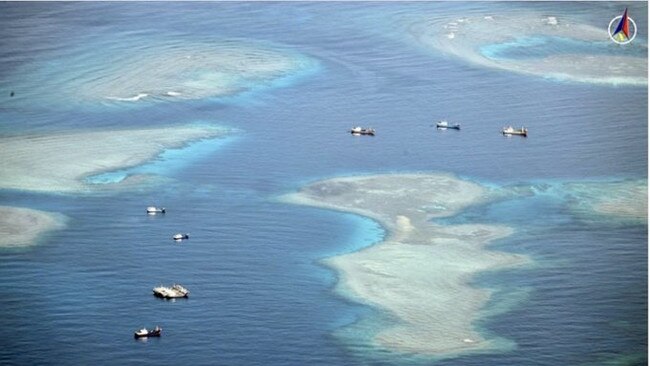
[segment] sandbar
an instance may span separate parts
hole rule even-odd
[[[17,248],[29,246],[37,242],[39,237],[44,234],[52,231],[61,229],[65,227],[65,221],[62,215],[43,211],[16,207],[0,206],[0,248]]]
[[[62,133],[43,135],[30,135],[0,138],[0,189],[11,189],[53,193],[74,193],[91,192],[107,188],[85,182],[85,177],[95,174],[136,166],[155,158],[165,150],[185,147],[190,142],[224,136],[229,133],[227,129],[208,125],[184,125],[180,126],[140,129],[128,129],[104,131],[93,131]],[[138,181],[138,177],[131,177],[130,182]]]
[[[524,256],[485,249],[487,243],[510,235],[514,230],[505,226],[481,224],[443,225],[435,223],[436,218],[453,216],[469,206],[489,202],[494,196],[489,188],[445,174],[389,174],[385,175],[335,178],[311,184],[284,198],[289,202],[354,213],[372,218],[380,223],[387,231],[386,237],[379,243],[356,252],[328,258],[324,261],[339,274],[337,290],[345,296],[388,312],[395,320],[393,324],[378,331],[372,338],[373,345],[393,351],[445,357],[464,353],[494,351],[505,343],[481,334],[475,324],[482,309],[490,297],[490,290],[473,287],[471,283],[472,277],[479,272],[520,265],[529,260]]]

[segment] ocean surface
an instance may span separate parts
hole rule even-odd
[[[0,190],[0,205],[32,208],[66,215],[67,228],[42,236],[36,245],[22,249],[0,249],[0,364],[106,365],[181,362],[194,365],[638,365],[648,363],[647,222],[577,213],[563,188],[565,183],[605,184],[614,181],[648,183],[648,86],[567,81],[488,67],[421,45],[408,30],[423,20],[506,14],[540,14],[603,28],[627,6],[639,29],[632,48],[531,36],[481,49],[496,59],[525,60],[557,53],[590,53],[598,57],[609,54],[638,57],[647,55],[647,3],[571,2],[500,3],[402,2],[224,3],[0,3],[0,137],[20,138],[25,135],[168,126],[191,123],[215,124],[234,131],[226,137],[166,152],[150,163],[88,178],[94,184],[119,181],[130,174],[151,174],[166,178],[167,183],[94,194],[48,194],[17,190]],[[338,275],[319,262],[324,258],[357,250],[381,240],[386,232],[372,220],[349,214],[282,203],[280,196],[327,177],[396,172],[446,172],[493,187],[530,186],[544,193],[475,207],[447,221],[507,224],[515,229],[514,235],[493,244],[492,248],[529,255],[534,263],[526,268],[484,273],[471,280],[474,285],[495,290],[478,327],[483,333],[513,341],[514,350],[442,359],[380,350],[363,341],[368,336],[346,332],[355,321],[381,325],[382,311],[347,299],[333,291]],[[176,50],[209,53],[212,46],[228,49],[260,47],[284,55],[277,65],[295,67],[281,76],[238,75],[230,69],[218,77],[197,75],[190,97],[167,98],[152,92],[158,78],[175,78]],[[191,298],[165,302],[151,296],[152,286],[179,282],[191,290]],[[134,341],[133,330],[158,324],[164,329],[162,338]],[[504,138],[499,129],[508,124],[528,126],[529,138]],[[441,118],[462,123],[462,131],[438,131],[431,125]],[[347,130],[356,125],[376,128],[375,138],[352,137]],[[165,216],[146,216],[145,207],[154,204],[168,208]],[[179,244],[169,239],[175,232],[189,232],[192,238]],[[228,93],[211,92],[212,83],[227,83]],[[120,54],[125,61],[108,62]]]

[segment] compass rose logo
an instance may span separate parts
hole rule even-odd
[[[608,31],[610,39],[614,42],[620,44],[627,44],[631,42],[636,37],[637,29],[636,24],[632,18],[628,16],[628,9],[626,8],[623,14],[613,18],[610,22],[608,27]],[[616,24],[616,27],[612,27]]]

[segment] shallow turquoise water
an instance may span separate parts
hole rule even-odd
[[[608,40],[597,42],[591,42],[583,41],[561,37],[547,36],[529,36],[516,39],[512,41],[487,45],[480,48],[480,52],[486,57],[496,60],[521,59],[538,58],[564,54],[573,55],[583,55],[585,54],[597,56],[604,55],[615,56],[620,53],[619,47]],[[646,55],[647,50],[636,48],[625,54],[629,56],[642,57]]]
[[[183,168],[186,168],[191,161],[202,160],[216,153],[224,145],[230,143],[237,139],[236,132],[228,132],[225,129],[224,136],[191,143],[187,146],[181,148],[165,150],[156,159],[141,165],[125,169],[113,170],[103,173],[92,175],[86,178],[85,181],[91,184],[109,184],[118,183],[133,175],[146,175],[167,176],[177,174],[182,174]]]

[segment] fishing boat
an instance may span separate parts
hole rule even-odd
[[[511,126],[507,126],[509,127],[504,127],[502,130],[503,135],[509,136],[512,135],[517,135],[525,137],[527,137],[527,132],[528,132],[527,128],[523,127],[516,129]]]
[[[147,214],[150,214],[165,213],[165,208],[160,208],[153,206],[151,206],[146,209]]]
[[[143,328],[139,330],[134,333],[134,338],[139,338],[156,337],[160,337],[161,335],[162,330],[163,329],[158,326],[157,326],[152,330],[148,330],[145,328]]]
[[[182,286],[177,284],[172,285],[174,286],[169,287],[161,286],[153,288],[153,294],[158,297],[166,299],[183,298],[187,298],[189,294],[188,290]]]
[[[188,233],[184,234],[179,233],[172,236],[173,240],[177,241],[186,240],[184,239],[189,239],[189,235]]]
[[[450,125],[447,120],[442,120],[436,123],[436,127],[439,129],[453,129],[460,130],[460,124],[455,123],[457,124]]]
[[[371,128],[367,128],[359,127],[360,126],[351,128],[350,133],[354,135],[369,135],[374,136],[375,134],[375,130]]]

